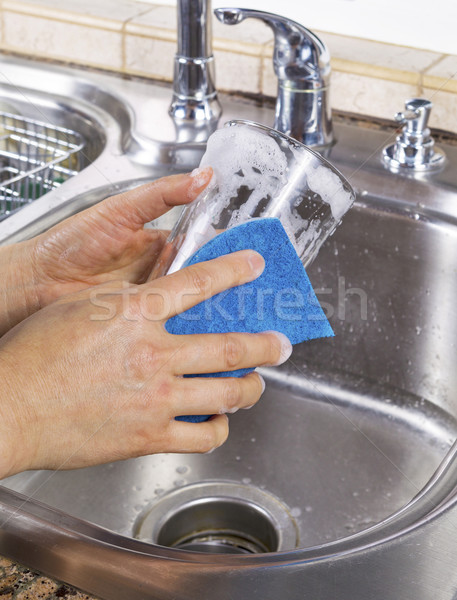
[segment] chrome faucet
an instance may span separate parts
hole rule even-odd
[[[234,25],[248,18],[258,18],[271,27],[275,35],[274,66],[278,81],[278,91],[274,127],[309,146],[326,149],[332,144],[333,138],[329,97],[330,57],[326,45],[313,33],[301,25],[284,17],[261,11],[237,8],[221,8],[214,11],[218,19],[225,24]],[[178,141],[205,141],[216,128],[222,111],[217,96],[214,80],[214,61],[211,44],[211,0],[178,0],[178,50],[175,58],[173,92],[173,99],[169,111],[176,125]]]
[[[278,78],[278,92],[274,127],[309,146],[326,148],[330,146],[333,140],[329,94],[330,72],[330,56],[326,45],[313,33],[300,24],[281,16],[261,11],[237,8],[222,8],[214,10],[217,17],[222,23],[230,25],[237,24],[247,18],[258,18],[274,30],[275,44],[273,61],[275,72]]]
[[[217,96],[214,80],[214,58],[212,53],[211,36],[211,0],[178,0],[177,4],[178,14],[178,47],[174,67],[173,97],[169,112],[176,125],[178,136],[178,141],[205,141],[211,133],[215,130],[222,111]]]

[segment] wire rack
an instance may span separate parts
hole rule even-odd
[[[0,221],[4,219],[20,208],[59,186],[65,181],[80,171],[82,167],[82,151],[84,147],[84,140],[77,132],[6,112],[0,112]]]

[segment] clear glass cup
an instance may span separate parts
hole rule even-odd
[[[220,232],[256,218],[279,218],[304,266],[310,265],[326,238],[333,233],[355,198],[353,189],[341,173],[323,157],[297,141],[271,128],[249,121],[230,121],[221,129],[212,134],[208,141],[207,149],[199,166],[212,166],[215,175],[205,190],[189,205],[184,208],[176,224],[170,234],[151,274],[151,279],[180,270],[197,250]]]

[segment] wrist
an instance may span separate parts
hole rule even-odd
[[[0,337],[17,324],[38,310],[40,306],[34,267],[35,253],[33,239],[20,243],[0,248],[0,279],[2,283],[0,291]]]
[[[26,448],[27,439],[25,435],[27,426],[22,420],[20,406],[22,404],[19,396],[14,374],[14,365],[9,365],[4,353],[0,351],[0,372],[1,390],[0,399],[1,413],[2,417],[0,421],[0,479],[10,476],[27,469],[24,459]]]

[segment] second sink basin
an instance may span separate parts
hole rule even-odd
[[[263,370],[268,385],[259,406],[230,417],[230,441],[211,455],[160,455],[70,472],[21,474],[4,483],[9,487],[68,513],[126,536],[135,536],[140,522],[157,502],[173,490],[203,482],[231,481],[269,492],[284,505],[299,533],[287,549],[310,547],[342,538],[382,521],[414,498],[429,480],[457,437],[457,406],[453,391],[457,385],[453,359],[457,322],[443,323],[444,315],[452,315],[457,282],[452,275],[455,266],[443,267],[441,255],[457,256],[457,231],[447,224],[411,218],[399,211],[384,211],[374,203],[372,208],[356,206],[347,216],[335,235],[327,242],[309,272],[335,330],[335,339],[318,340],[297,346],[289,362],[281,368]],[[440,253],[435,252],[438,244],[444,244]]]

